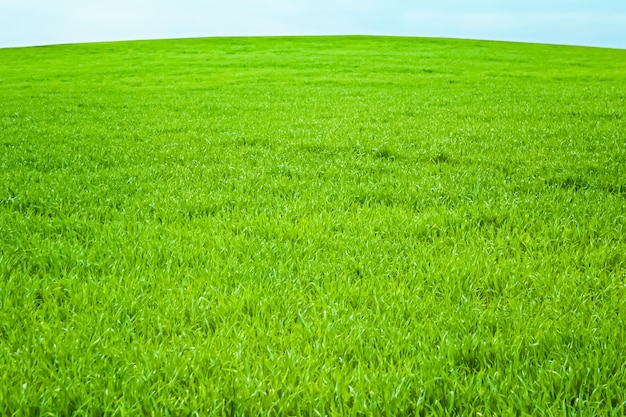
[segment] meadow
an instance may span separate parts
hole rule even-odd
[[[626,50],[443,39],[352,36],[348,37],[218,38],[107,43],[0,49],[0,415],[469,415],[622,416],[626,414]]]

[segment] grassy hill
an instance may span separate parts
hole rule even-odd
[[[625,415],[626,389],[626,50],[416,38],[331,37],[323,38],[236,38],[153,41],[0,49],[0,415],[72,414],[357,415]]]

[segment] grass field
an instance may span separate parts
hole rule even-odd
[[[479,415],[622,416],[626,414],[626,50],[416,38],[330,37],[326,38],[248,38],[153,41],[0,49],[0,415],[266,415]]]

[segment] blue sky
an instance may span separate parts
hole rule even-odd
[[[214,36],[358,34],[449,37],[503,40],[626,48],[626,0],[511,0],[428,0],[302,0],[27,0],[0,0],[0,47],[118,40]]]

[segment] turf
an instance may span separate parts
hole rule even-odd
[[[435,39],[368,37],[221,38],[68,45],[0,50],[0,415],[7,415],[371,415],[626,415],[626,50]]]

